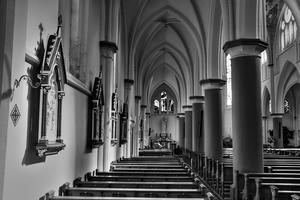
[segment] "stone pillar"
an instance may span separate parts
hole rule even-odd
[[[183,108],[185,112],[185,149],[192,150],[192,106],[190,105],[187,105],[183,106]]]
[[[199,84],[203,85],[205,91],[204,120],[204,129],[205,137],[204,135],[205,145],[205,155],[209,158],[221,161],[222,159],[222,151],[223,121],[222,92],[222,87],[225,85],[226,81],[219,79],[207,79],[205,80],[201,80]]]
[[[146,124],[144,132],[144,146],[148,146],[149,148],[150,142],[150,134],[149,136],[150,132],[149,134],[150,128],[150,121],[151,117],[150,112],[146,112],[145,115],[146,113]]]
[[[181,148],[185,148],[185,113],[178,113],[177,117],[178,117],[179,122],[178,131],[179,136],[178,137],[178,144]]]
[[[140,123],[140,108],[141,96],[135,96],[135,129],[133,135],[133,155],[134,157],[138,156],[139,139]]]
[[[132,141],[131,128],[131,111],[134,107],[134,102],[133,95],[131,95],[133,88],[134,80],[128,79],[124,79],[125,89],[125,103],[129,104],[128,105],[128,111],[127,128],[127,142],[125,145],[125,156],[126,158],[130,158],[132,154],[131,149],[132,149],[131,147],[133,143]]]
[[[113,72],[114,60],[114,53],[116,53],[117,49],[117,48],[116,44],[108,41],[100,41],[100,53],[101,57],[100,59],[101,63],[100,70],[101,70],[103,74],[104,96],[104,102],[105,102],[103,115],[104,113],[104,137],[103,152],[97,152],[99,157],[103,154],[103,161],[102,158],[98,158],[98,169],[101,169],[100,165],[103,165],[103,171],[109,171],[110,165],[111,162],[113,158],[114,157],[110,155],[111,147],[112,124],[111,116],[112,106],[112,93],[114,90],[114,76]],[[99,148],[99,151],[101,151],[102,148]]]
[[[261,60],[260,53],[267,48],[267,43],[264,42],[258,39],[240,39],[232,41],[226,42],[223,48],[225,52],[231,54],[232,88],[232,118],[233,128],[232,126],[233,134],[233,162],[234,170],[238,170],[240,173],[263,172],[262,130],[261,111],[261,76],[260,72],[261,64]]]
[[[271,115],[273,123],[273,134],[272,138],[274,142],[273,143],[273,147],[276,148],[283,148],[283,135],[282,122],[282,118],[284,114],[282,113],[272,113]]]
[[[145,132],[146,122],[146,113],[145,115],[146,111],[147,105],[141,105],[140,107],[141,111],[140,116],[140,127],[139,142],[139,149],[144,149]]]
[[[190,99],[192,103],[192,150],[197,153],[204,153],[204,96],[191,96]]]
[[[180,148],[185,148],[185,114],[183,113],[179,113],[177,114],[178,122],[178,144]]]
[[[276,112],[275,96],[274,75],[274,64],[270,63],[268,66],[268,67],[270,71],[270,92],[271,108],[271,112],[274,113]]]

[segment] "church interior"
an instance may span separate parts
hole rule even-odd
[[[0,171],[0,199],[5,200],[126,200],[233,199],[300,200],[300,30],[300,0],[50,0],[1,0],[0,5]]]

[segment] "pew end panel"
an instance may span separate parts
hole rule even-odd
[[[83,182],[82,181],[82,179],[83,178],[80,177],[76,178],[73,182],[73,187],[78,187],[79,183]]]
[[[91,176],[92,176],[91,172],[89,172],[84,175],[84,180],[87,181],[88,181]]]
[[[299,196],[295,194],[294,194],[292,195],[291,196],[292,200],[300,200],[300,196]]]
[[[49,200],[49,199],[54,197],[55,196],[55,192],[56,191],[52,190],[48,192],[47,192],[41,200]]]
[[[66,183],[59,187],[59,196],[66,196],[67,194],[67,192],[70,187],[70,183],[68,182],[66,182]]]

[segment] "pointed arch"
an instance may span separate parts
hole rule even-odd
[[[276,104],[277,112],[282,113],[283,113],[284,110],[283,109],[284,98],[289,89],[295,84],[298,83],[300,83],[300,75],[293,63],[289,61],[286,61],[280,75],[279,81],[278,82],[276,100]]]
[[[155,98],[159,97],[161,92],[164,91],[174,100],[175,108],[174,113],[176,113],[177,112],[179,107],[178,98],[178,92],[177,94],[175,89],[172,85],[165,81],[162,82],[157,84],[157,85],[150,93],[149,97],[150,97],[148,102],[150,103],[150,107],[151,111],[149,112],[153,113],[153,103],[155,99]]]

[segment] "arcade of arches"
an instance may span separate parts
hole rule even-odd
[[[88,0],[0,0],[0,93],[0,199],[38,199],[50,189],[56,189],[63,183],[95,169],[109,171],[110,163],[118,159],[138,156],[139,149],[168,147],[155,145],[156,138],[164,137],[185,149],[204,154],[210,158],[222,160],[223,144],[233,148],[233,169],[242,172],[263,172],[263,147],[300,147],[300,0]],[[48,43],[49,35],[55,38]]]

